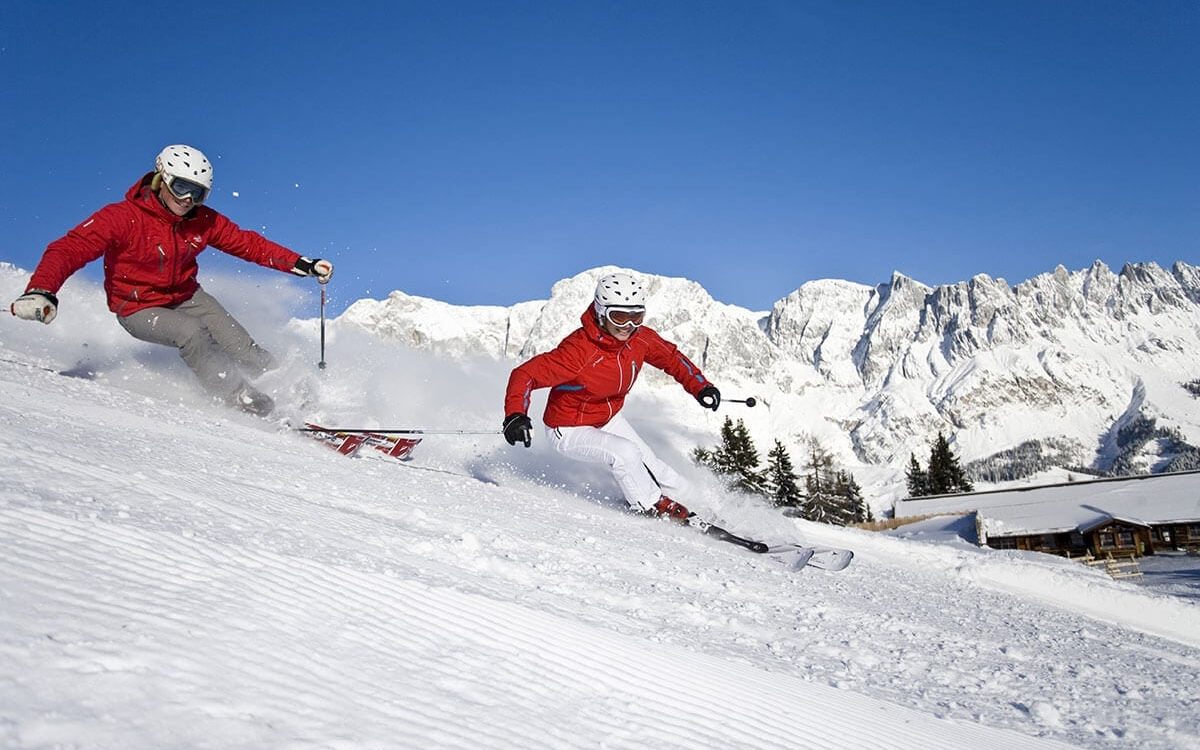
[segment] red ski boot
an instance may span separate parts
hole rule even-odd
[[[663,495],[655,505],[653,511],[656,515],[674,520],[683,523],[693,514],[686,507]]]

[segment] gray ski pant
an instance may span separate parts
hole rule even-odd
[[[198,289],[191,299],[172,307],[148,308],[117,319],[121,326],[136,339],[178,348],[182,358],[195,374],[206,391],[224,399],[230,399],[247,386],[244,374],[258,375],[275,367],[275,360],[269,352],[256,344],[249,334],[217,300],[202,289]]]

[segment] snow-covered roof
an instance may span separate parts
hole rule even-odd
[[[1056,533],[1096,527],[1111,519],[1121,519],[1136,525],[1200,522],[1200,471],[1150,475],[955,495],[905,499],[895,503],[896,518],[930,515],[977,512],[983,532],[990,536],[1006,536],[1043,533]]]

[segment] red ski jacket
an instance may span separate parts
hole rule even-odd
[[[244,230],[208,206],[198,206],[181,218],[164,207],[150,188],[152,172],[128,189],[124,200],[103,207],[88,219],[48,246],[27,287],[57,293],[67,278],[90,262],[104,256],[104,283],[110,310],[122,317],[146,308],[177,305],[190,299],[198,289],[196,256],[210,244],[222,251],[269,268],[290,272],[300,255],[249,230]]]
[[[505,414],[528,412],[532,390],[547,387],[551,389],[543,419],[548,427],[575,426],[603,426],[620,410],[644,363],[661,369],[678,381],[693,397],[709,383],[700,370],[672,344],[648,327],[639,327],[625,343],[615,339],[599,326],[591,306],[581,316],[582,327],[569,334],[555,349],[534,357],[512,370],[506,391]]]

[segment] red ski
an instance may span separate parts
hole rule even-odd
[[[306,428],[302,431],[342,454],[348,456],[354,456],[364,444],[386,455],[399,460],[407,459],[416,445],[421,442],[421,438],[402,438],[371,431],[352,431],[324,428],[313,423],[306,423]]]

